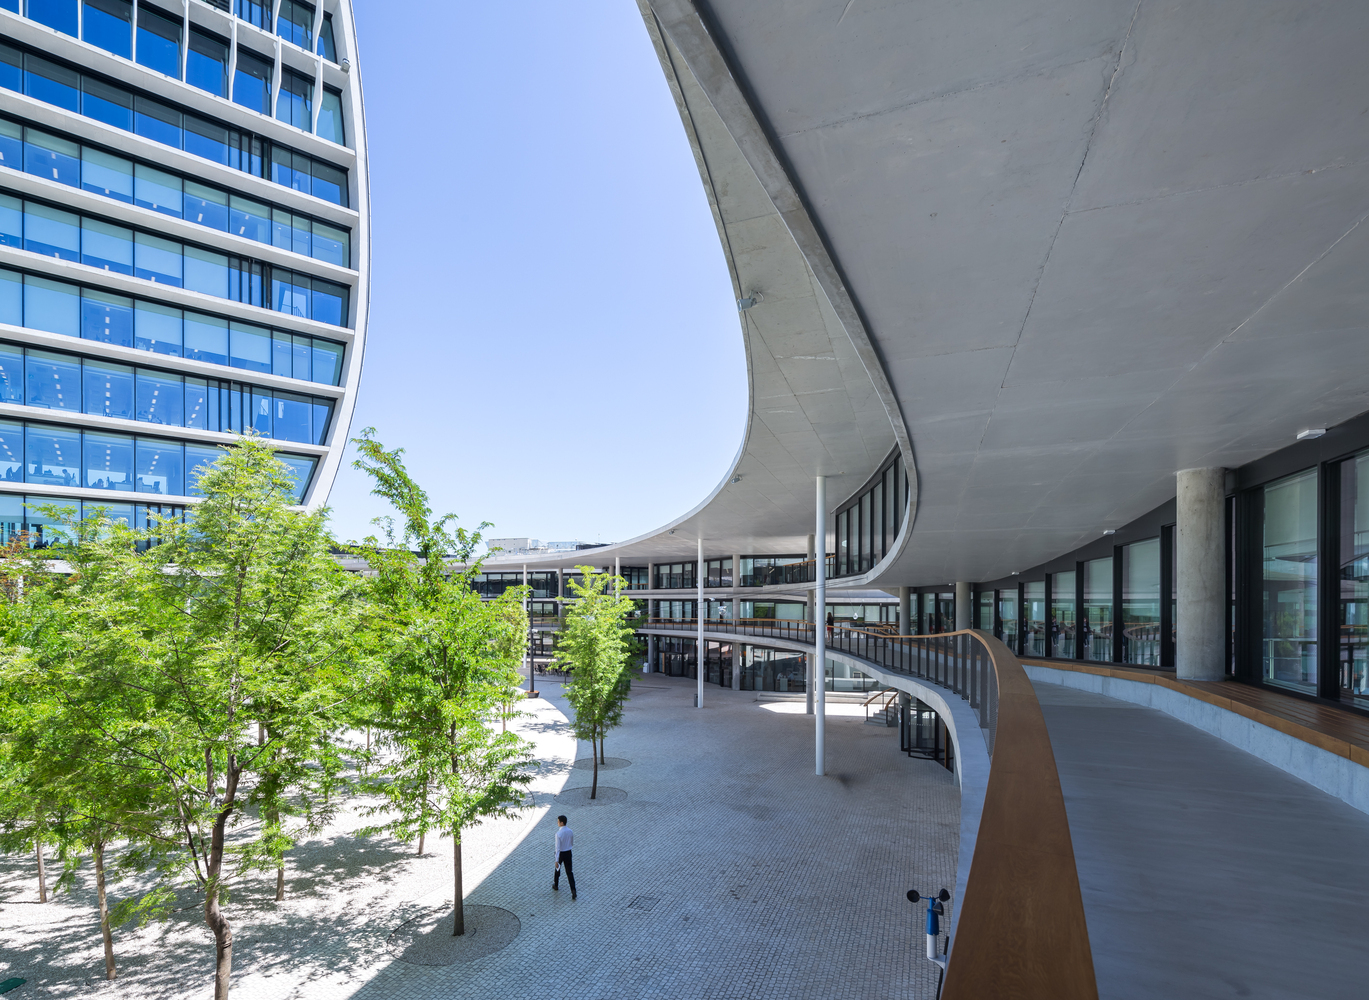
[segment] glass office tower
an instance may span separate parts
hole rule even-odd
[[[364,345],[369,247],[364,118],[351,8],[347,1],[248,3],[243,0],[0,0],[0,485],[0,523],[5,533],[43,522],[25,507],[39,501],[105,507],[140,524],[148,511],[176,512],[195,494],[196,471],[241,433],[255,432],[271,440],[295,474],[298,501],[311,506],[325,502],[346,439]]]

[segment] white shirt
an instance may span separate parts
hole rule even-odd
[[[573,831],[567,826],[562,826],[557,829],[555,836],[555,843],[558,856],[560,852],[572,850],[573,836]]]

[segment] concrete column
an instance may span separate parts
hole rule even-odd
[[[816,594],[815,649],[812,672],[814,683],[809,690],[816,689],[815,706],[815,774],[822,777],[825,773],[825,692],[826,658],[826,503],[825,476],[816,476],[815,514]]]
[[[657,638],[653,635],[649,635],[647,642],[647,664],[645,672],[654,672],[656,668],[657,659]]]
[[[901,585],[898,589],[898,630],[900,635],[915,635],[911,607],[911,587]]]
[[[964,630],[972,627],[972,601],[971,584],[966,581],[956,581],[955,586],[955,630]]]
[[[530,618],[530,595],[525,596],[524,605],[525,614],[529,616],[527,657],[525,657],[530,693],[535,691],[534,674],[534,664],[532,648],[532,639],[534,631]],[[528,583],[528,573],[527,564],[522,565],[522,584],[525,588]]]
[[[703,703],[706,647],[704,637],[705,623],[705,606],[704,589],[705,575],[702,537],[699,537],[697,544],[696,577],[697,595],[696,621],[697,625],[697,688],[696,707],[702,709]]]
[[[1177,473],[1176,588],[1177,609],[1176,634],[1176,665],[1178,678],[1200,681],[1220,681],[1225,672],[1227,598],[1225,592],[1225,468],[1184,469]]]

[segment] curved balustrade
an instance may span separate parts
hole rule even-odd
[[[827,648],[954,691],[969,702],[985,732],[991,763],[985,799],[942,994],[943,1000],[982,1000],[989,997],[1062,1000],[1096,1000],[1098,994],[1067,817],[1049,735],[1034,690],[1018,658],[1002,642],[984,631],[968,630],[929,636],[894,636],[835,625],[828,629]],[[705,620],[704,632],[814,644],[814,622],[773,619]],[[645,629],[698,634],[698,620],[650,619]]]

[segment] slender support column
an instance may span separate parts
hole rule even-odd
[[[657,637],[649,634],[647,642],[647,663],[644,672],[649,673],[655,671],[657,660]]]
[[[966,581],[956,581],[955,586],[955,630],[971,629],[972,611],[971,584]]]
[[[898,589],[898,630],[900,635],[911,635],[916,634],[913,629],[911,606],[911,587],[901,585]]]
[[[1224,675],[1226,612],[1225,578],[1225,470],[1220,468],[1182,470],[1177,473],[1176,590],[1177,601],[1176,642],[1176,670],[1178,678],[1202,681],[1220,681]]]
[[[530,694],[535,691],[534,674],[534,665],[532,643],[532,639],[535,633],[531,620],[530,607],[530,594],[526,594],[524,602],[525,613],[528,617],[528,641],[526,658],[526,663],[528,675],[528,689]],[[527,564],[522,565],[522,585],[527,588],[528,580],[528,573]]]
[[[816,721],[815,738],[816,775],[821,776],[825,775],[825,689],[826,667],[826,505],[825,476],[817,476],[816,480],[815,561],[816,594],[815,649],[812,673],[816,690],[815,717]]]
[[[696,621],[698,626],[697,635],[697,688],[696,707],[701,709],[703,705],[706,646],[704,636],[705,609],[704,592],[705,571],[702,539],[700,536],[697,543],[696,577],[697,593]]]

